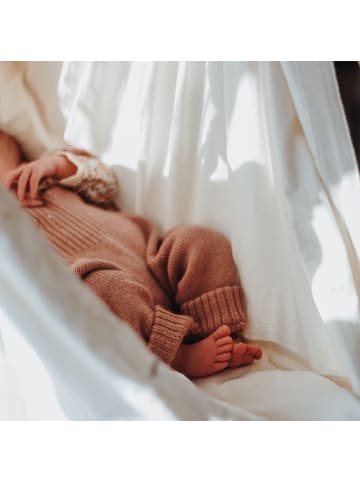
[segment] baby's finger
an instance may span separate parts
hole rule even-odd
[[[28,186],[28,180],[31,174],[32,170],[27,166],[23,171],[20,176],[18,180],[17,190],[17,194],[18,200],[22,202],[24,200],[26,191]]]
[[[12,186],[20,175],[22,171],[22,169],[15,169],[17,170],[12,170],[5,173],[2,179],[2,181],[5,187],[10,190]]]
[[[38,190],[39,184],[42,178],[43,173],[41,168],[38,167],[37,169],[34,169],[31,175],[29,186],[30,194],[29,192],[29,197],[32,199],[36,199],[38,196]]]
[[[43,201],[39,199],[33,199],[25,198],[21,203],[22,206],[25,207],[31,208],[32,207],[39,207],[44,205],[44,201]]]

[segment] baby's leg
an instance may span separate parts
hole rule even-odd
[[[145,341],[149,349],[166,363],[171,364],[183,341],[184,337],[196,332],[197,327],[191,317],[180,314],[173,313],[155,303],[151,292],[147,287],[128,272],[119,268],[113,263],[98,259],[81,258],[72,264],[71,268],[110,308],[120,319],[127,322]]]
[[[181,313],[191,316],[199,325],[203,336],[209,335],[222,325],[228,325],[232,332],[241,331],[246,323],[246,305],[245,298],[233,258],[230,244],[224,236],[213,230],[198,226],[181,226],[171,230],[163,235],[161,241],[154,249],[152,253],[148,253],[147,261],[152,272],[162,285],[175,301]]]
[[[185,345],[183,350],[185,355],[196,350],[202,351],[204,347],[208,347],[216,330],[223,325],[227,325],[232,333],[242,331],[246,324],[247,314],[245,297],[233,258],[230,244],[226,238],[216,231],[198,226],[181,226],[165,233],[160,244],[148,257],[149,266],[159,281],[174,298],[182,313],[191,316],[198,324],[201,334],[208,337],[199,344]],[[261,357],[261,349],[252,345],[246,345],[242,343],[233,343],[232,355],[229,360],[229,366],[234,367],[248,364]]]

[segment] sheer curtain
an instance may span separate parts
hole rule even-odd
[[[250,338],[272,342],[298,355],[309,368],[319,373],[348,378],[356,392],[360,394],[359,323],[359,222],[354,207],[359,205],[359,179],[355,158],[342,108],[332,62],[302,62],[191,62],[101,63],[65,63],[59,89],[61,106],[66,119],[65,140],[96,152],[109,163],[117,166],[122,189],[121,205],[150,217],[164,229],[180,223],[200,223],[219,229],[231,239],[234,254],[249,301],[250,322],[246,335]]]
[[[14,109],[1,97],[0,127],[29,142],[28,151],[35,156],[64,142],[93,151],[115,168],[122,186],[118,201],[123,208],[148,216],[163,229],[182,223],[199,223],[221,230],[231,241],[234,256],[248,300],[250,317],[246,337],[264,344],[274,366],[291,371],[287,359],[297,360],[304,369],[330,378],[360,396],[359,311],[359,222],[355,207],[360,205],[359,175],[342,107],[332,63],[202,62],[66,62],[53,68],[53,82],[45,83],[42,75],[32,84],[32,74],[44,66],[21,66],[15,79],[0,70],[2,86],[16,100],[16,86],[21,86],[18,97],[26,107],[23,118],[18,103]],[[185,378],[157,362],[127,326],[119,323],[61,264],[8,195],[0,191],[0,303],[10,323],[4,318],[7,345],[14,327],[40,357],[28,359],[47,371],[42,380],[62,403],[55,403],[51,413],[62,419],[64,408],[70,418],[241,418],[257,418],[256,414],[206,396]],[[56,120],[46,128],[54,110]],[[21,387],[12,386],[13,391],[21,395]],[[33,130],[31,112],[37,114]],[[57,74],[61,70],[56,94]]]

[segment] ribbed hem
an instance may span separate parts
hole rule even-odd
[[[174,314],[157,305],[155,309],[154,321],[150,338],[148,344],[148,348],[166,363],[171,364],[182,342],[185,335],[189,333],[194,326],[194,322],[190,316]]]
[[[199,324],[201,332],[204,336],[210,334],[220,326],[225,324],[229,326],[232,332],[240,331],[246,326],[246,316],[245,309],[242,305],[243,295],[240,286],[229,286],[211,291],[181,305],[180,309],[183,314],[190,316]]]

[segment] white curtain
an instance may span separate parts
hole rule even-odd
[[[272,362],[286,369],[285,356],[298,361],[304,369],[329,377],[360,396],[359,313],[359,223],[355,208],[360,205],[360,189],[357,165],[342,107],[332,63],[204,62],[68,62],[62,66],[58,90],[58,102],[63,115],[64,137],[66,143],[94,151],[116,169],[122,187],[118,202],[124,208],[147,216],[164,229],[180,223],[199,223],[221,230],[231,241],[234,255],[248,300],[250,318],[246,336],[274,349]],[[22,256],[12,288],[1,292],[1,301],[16,324],[51,367],[54,380],[61,385],[75,412],[91,418],[131,416],[136,418],[147,417],[131,398],[125,402],[119,390],[108,389],[119,377],[117,370],[135,383],[137,388],[126,393],[139,393],[147,387],[158,405],[156,413],[166,417],[184,417],[257,418],[241,409],[211,402],[186,381],[161,365],[161,376],[151,378],[151,356],[138,345],[130,353],[122,343],[120,353],[110,341],[114,338],[111,326],[104,328],[100,343],[86,341],[97,323],[84,322],[97,304],[88,297],[77,311],[76,331],[71,321],[64,324],[72,337],[63,334],[64,320],[72,320],[81,287],[64,272],[61,279],[71,288],[58,291],[50,288],[58,279],[55,271],[30,280],[34,264],[24,254],[26,244],[15,235],[21,224],[18,217],[2,236],[8,257]],[[26,291],[25,277],[39,290],[45,290],[50,301],[37,336],[31,323],[40,316],[44,303],[31,304],[32,312],[27,325],[14,307],[14,300],[20,300]],[[47,351],[41,334],[51,316],[60,333],[51,335],[48,341],[53,350]],[[118,409],[103,403],[94,395],[99,387],[118,403]],[[90,376],[88,366],[97,367],[98,357],[106,365],[104,383],[94,370]],[[64,355],[78,370],[71,379],[60,361]],[[60,306],[66,295],[70,298],[69,311],[51,314],[51,307]],[[12,266],[2,262],[1,287],[8,283]],[[44,149],[55,147],[54,137],[42,141]],[[187,403],[175,401],[178,388]],[[15,123],[4,123],[16,135]],[[109,342],[111,357],[103,356]],[[82,359],[76,354],[77,343],[81,347]],[[2,214],[2,223],[6,222],[6,209]],[[130,335],[122,325],[126,341]],[[86,375],[88,383],[78,383]],[[1,202],[9,203],[5,195]]]
[[[360,394],[359,283],[358,251],[360,246],[359,218],[356,214],[360,194],[358,170],[342,107],[332,63],[223,62],[99,63],[69,63],[64,66],[59,90],[61,103],[66,119],[65,140],[96,152],[111,164],[117,164],[124,194],[119,204],[150,217],[164,229],[180,223],[200,223],[219,229],[231,239],[234,254],[249,301],[250,320],[247,337],[274,342],[296,353],[315,372],[349,378],[356,393]]]

